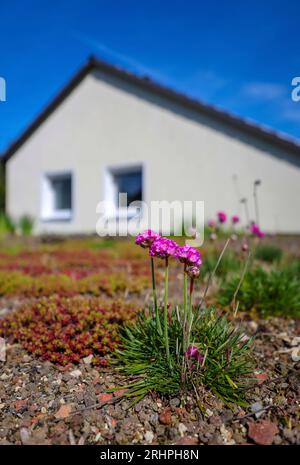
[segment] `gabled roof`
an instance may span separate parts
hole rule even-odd
[[[279,134],[278,132],[266,129],[258,125],[202,102],[163,86],[152,80],[147,77],[141,77],[92,56],[91,55],[86,63],[61,90],[58,94],[44,109],[15,141],[13,141],[1,158],[5,162],[11,157],[47,118],[63,101],[84,78],[93,70],[99,70],[133,84],[185,107],[210,117],[257,138],[278,147],[293,153],[300,155],[300,143]]]

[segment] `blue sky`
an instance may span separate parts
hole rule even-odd
[[[87,56],[92,54],[141,75],[148,75],[166,85],[233,113],[275,129],[292,137],[300,139],[300,102],[293,102],[291,98],[291,81],[294,76],[300,76],[300,47],[299,43],[300,17],[300,1],[259,0],[227,0],[210,2],[197,0],[71,0],[11,0],[7,2],[0,0],[0,75],[5,79],[7,88],[7,101],[0,103],[0,151],[4,150],[26,127],[85,61]]]

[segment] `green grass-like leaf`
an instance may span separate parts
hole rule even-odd
[[[275,316],[281,316],[300,317],[300,278],[293,274],[292,269],[282,269],[267,271],[260,268],[255,268],[247,273],[237,295],[237,299],[239,302],[239,309],[245,311],[256,310],[262,317]],[[220,304],[225,306],[230,304],[240,277],[236,275],[224,282],[220,290],[218,299]]]
[[[255,258],[262,261],[269,263],[278,262],[281,260],[283,253],[282,249],[278,247],[271,244],[261,244],[256,247],[255,252]]]

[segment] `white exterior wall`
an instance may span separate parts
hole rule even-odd
[[[98,216],[95,211],[97,203],[104,198],[104,170],[108,166],[143,163],[145,170],[145,200],[205,200],[205,218],[214,217],[217,210],[223,210],[230,214],[243,213],[235,192],[232,176],[238,174],[241,196],[249,198],[250,216],[254,218],[252,190],[255,178],[263,180],[259,192],[261,227],[266,231],[300,232],[300,220],[298,206],[300,195],[300,159],[248,136],[227,126],[179,106],[162,98],[99,72],[94,72],[85,78],[78,86],[7,162],[7,210],[14,217],[30,213],[36,220],[36,232],[73,233],[94,233]],[[73,175],[73,216],[71,221],[41,221],[41,200],[42,178],[45,173],[71,171]]]

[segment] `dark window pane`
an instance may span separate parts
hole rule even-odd
[[[117,174],[114,176],[117,188],[117,195],[120,193],[127,193],[127,207],[131,202],[138,201],[142,201],[142,175],[141,171],[136,171],[131,173],[129,172],[122,174]]]
[[[71,203],[71,178],[69,177],[67,178],[61,178],[53,179],[52,181],[52,185],[54,193],[54,206],[55,210],[70,210],[72,206]]]

